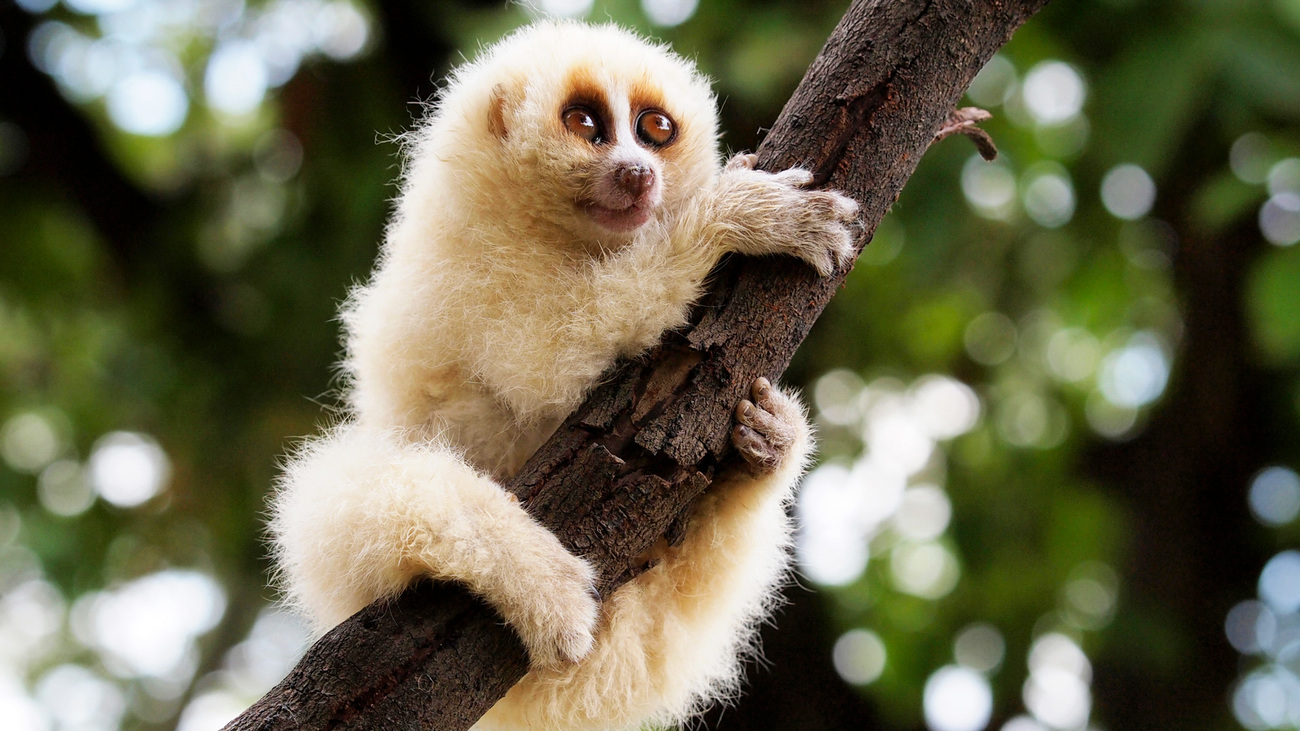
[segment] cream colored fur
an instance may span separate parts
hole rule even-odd
[[[272,533],[286,593],[323,631],[376,599],[394,596],[420,575],[460,581],[496,607],[529,649],[533,668],[475,729],[625,729],[647,721],[674,724],[737,687],[739,656],[752,648],[755,624],[767,613],[786,565],[789,528],[783,507],[808,458],[812,442],[802,410],[791,396],[761,386],[738,408],[737,447],[756,467],[723,473],[695,510],[682,544],[666,550],[658,564],[598,604],[591,594],[592,570],[537,523],[500,487],[578,404],[616,358],[640,353],[683,321],[710,270],[725,252],[795,254],[825,274],[851,254],[852,201],[833,193],[801,190],[810,177],[799,169],[775,175],[752,170],[752,156],[719,165],[715,105],[707,84],[688,62],[617,27],[545,22],[520,30],[456,72],[427,122],[409,136],[402,189],[375,274],[345,306],[350,417],[304,447],[288,464],[274,499]],[[578,203],[609,184],[612,166],[629,160],[653,169],[656,181],[649,222],[618,234],[593,222]],[[559,117],[577,89],[597,92],[608,109],[611,141],[597,146],[566,131]],[[632,130],[636,108],[648,99],[678,123],[677,138],[661,150],[638,144]]]

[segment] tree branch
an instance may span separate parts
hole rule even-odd
[[[733,408],[757,376],[776,379],[849,271],[822,279],[796,260],[735,258],[719,269],[690,326],[670,335],[646,357],[621,364],[507,486],[571,549],[598,569],[602,597],[645,568],[636,559],[660,538],[679,539],[692,504],[727,458]],[[1046,0],[857,0],[846,13],[758,150],[760,169],[779,170],[799,165],[814,171],[816,182],[847,192],[862,204],[864,246],[976,72]],[[388,604],[368,607],[324,636],[280,685],[227,727],[228,731],[331,728],[464,730],[526,673],[528,657],[511,631],[486,606],[455,585],[423,583]]]

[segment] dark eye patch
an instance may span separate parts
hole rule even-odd
[[[561,117],[567,131],[593,144],[600,144],[607,141],[605,129],[598,114],[586,106],[575,105],[567,108],[563,111]]]
[[[677,134],[677,127],[674,121],[665,112],[655,109],[648,109],[641,112],[637,118],[634,126],[636,135],[641,142],[649,146],[658,148],[670,144],[675,138]]]

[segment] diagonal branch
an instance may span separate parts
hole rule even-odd
[[[680,537],[683,518],[726,458],[733,408],[756,376],[776,379],[849,271],[822,279],[796,260],[735,258],[720,268],[690,327],[670,335],[646,357],[621,364],[508,485],[539,520],[597,568],[603,597],[644,568],[637,560],[655,541]],[[1046,0],[856,0],[841,20],[758,151],[759,167],[775,171],[798,165],[814,171],[817,183],[845,191],[861,202],[864,228],[858,247],[867,241],[977,71]],[[227,730],[346,728],[465,730],[525,674],[528,658],[510,630],[486,607],[457,586],[424,583],[389,604],[369,606],[320,639],[284,681],[229,726]]]

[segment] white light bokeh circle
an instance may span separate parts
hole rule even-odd
[[[1109,623],[1117,607],[1120,581],[1117,573],[1108,565],[1098,562],[1085,562],[1074,569],[1061,591],[1064,606],[1067,610],[1067,616],[1071,624],[1089,630],[1097,630]]]
[[[866,532],[870,525],[863,520],[864,506],[867,497],[863,490],[856,489],[849,470],[839,465],[825,465],[815,470],[804,479],[796,506],[796,516],[799,527],[796,544],[796,557],[804,574],[817,583],[832,586],[848,584],[856,580],[866,568],[869,556]]]
[[[107,109],[110,118],[116,126],[126,132],[143,136],[166,136],[178,130],[184,122],[188,112],[189,99],[180,82],[170,74],[156,70],[142,70],[123,77],[110,88],[107,95]]]
[[[1055,729],[1080,729],[1086,724],[1091,710],[1091,698],[1088,684],[1077,675],[1056,667],[1048,667],[1032,673],[1025,683],[1023,697],[1026,708],[1041,722]]]
[[[865,528],[873,528],[893,516],[901,504],[904,491],[907,484],[907,475],[902,467],[892,460],[867,457],[857,461],[851,470],[848,487],[860,496],[856,502],[857,512],[849,515],[848,519]]]
[[[314,18],[313,29],[317,47],[326,55],[335,60],[343,61],[354,58],[365,49],[370,34],[369,23],[359,10],[349,2],[338,1],[328,3],[317,11]]]
[[[933,439],[944,440],[962,435],[974,428],[980,416],[980,399],[970,387],[958,380],[946,376],[933,374],[921,377],[911,388],[912,411],[920,425]]]
[[[1274,245],[1288,247],[1300,242],[1300,193],[1285,191],[1272,196],[1261,206],[1258,217],[1258,223],[1264,238]]]
[[[126,10],[135,5],[136,0],[64,0],[65,4],[71,9],[79,13],[90,15],[95,15],[115,13]]]
[[[1080,677],[1086,685],[1091,679],[1091,665],[1083,651],[1074,640],[1058,632],[1051,632],[1038,637],[1032,645],[1028,658],[1028,666],[1031,673],[1050,668],[1060,669]]]
[[[936,485],[928,484],[920,484],[905,491],[899,508],[894,518],[894,525],[899,534],[911,541],[923,542],[933,540],[943,534],[951,520],[952,508],[951,503],[945,491]]]
[[[849,425],[857,421],[861,416],[857,406],[858,398],[864,386],[862,379],[853,371],[846,369],[836,369],[825,374],[817,380],[813,389],[813,400],[818,412],[825,420],[838,425]]]
[[[896,588],[902,592],[926,599],[935,600],[947,595],[954,589],[960,576],[960,569],[956,559],[946,547],[936,542],[904,543],[894,547],[890,554],[891,577]]]
[[[226,600],[220,585],[206,574],[183,570],[165,570],[130,582],[116,589],[98,594],[90,600],[88,622],[94,645],[98,647],[113,670],[127,676],[164,678],[183,670],[194,654],[194,640],[215,626],[225,611]]]
[[[999,402],[994,421],[999,436],[1008,443],[1020,447],[1031,447],[1041,449],[1049,449],[1057,446],[1068,436],[1070,421],[1064,407],[1049,395],[1026,391],[1010,393]]]
[[[796,557],[803,574],[816,583],[827,586],[843,586],[855,582],[864,572],[870,557],[867,541],[863,537],[843,531],[820,532],[806,531],[800,535],[796,548]]]
[[[1000,731],[1050,731],[1047,728],[1031,717],[1023,715],[1019,715],[1011,719],[1001,727]]]
[[[116,506],[129,508],[142,504],[161,492],[170,476],[170,462],[161,447],[150,436],[132,432],[111,432],[97,441],[88,460],[88,467],[91,483],[100,496]]]
[[[1246,655],[1258,654],[1265,651],[1273,642],[1277,634],[1278,626],[1278,618],[1267,605],[1255,600],[1248,600],[1239,603],[1230,610],[1225,619],[1225,634],[1230,644],[1239,652]]]
[[[245,115],[256,110],[262,102],[268,89],[269,80],[266,66],[256,45],[246,41],[230,41],[222,44],[216,48],[209,58],[204,78],[204,90],[209,105],[216,110],[231,115]]]
[[[936,670],[926,682],[923,693],[923,707],[926,723],[932,731],[979,731],[987,726],[992,714],[992,692],[988,681],[983,675],[968,668],[951,665]]]
[[[954,657],[958,664],[983,673],[991,672],[1001,665],[1005,652],[1005,641],[1001,633],[992,625],[985,623],[977,623],[964,628],[954,639]]]
[[[1025,173],[1022,194],[1022,201],[1026,214],[1039,225],[1048,228],[1059,228],[1070,221],[1075,211],[1076,203],[1074,188],[1068,173],[1063,167],[1053,164],[1044,164],[1035,167]]]
[[[1086,724],[1091,711],[1091,696],[1089,687],[1091,680],[1091,665],[1086,656],[1075,642],[1065,635],[1056,632],[1043,635],[1036,639],[1031,648],[1028,659],[1030,674],[1023,688],[1023,699],[1026,707],[1039,722],[1056,729],[1080,729]]]
[[[35,696],[61,729],[75,729],[79,731],[116,731],[126,708],[125,698],[117,685],[106,680],[84,666],[73,664],[65,664],[56,667],[47,672],[36,685]]]
[[[977,213],[984,217],[1003,220],[1009,219],[1015,210],[1017,187],[1015,174],[1002,163],[997,161],[988,162],[977,154],[970,157],[963,167],[961,178],[962,191],[968,202]]]
[[[883,671],[887,660],[886,648],[880,638],[873,632],[863,629],[853,629],[840,636],[833,646],[832,659],[835,669],[846,682],[856,685],[866,685],[876,680]]]
[[[648,19],[655,25],[667,27],[679,25],[692,17],[698,7],[698,0],[641,0],[641,6]]]
[[[42,471],[39,478],[37,490],[38,498],[45,509],[54,514],[67,517],[79,515],[91,507],[95,499],[95,494],[85,470],[74,460],[62,459],[51,464]]]
[[[238,687],[251,689],[254,694],[261,694],[282,680],[300,659],[312,639],[312,634],[301,615],[277,606],[272,606],[261,611],[246,639],[235,646],[226,654],[226,663],[231,672],[238,680]]]
[[[1135,334],[1121,347],[1107,355],[1103,360],[1099,368],[1098,386],[1103,395],[1111,402],[1119,406],[1135,408],[1152,403],[1162,395],[1168,380],[1170,365],[1166,350],[1158,336],[1150,332],[1144,331]]]
[[[1252,512],[1261,523],[1273,527],[1285,525],[1293,521],[1300,512],[1300,475],[1286,467],[1274,466],[1261,471],[1252,481],[1248,494],[1248,501]]]
[[[15,0],[17,5],[32,15],[45,12],[54,6],[58,0]]]
[[[1135,220],[1147,214],[1153,206],[1156,196],[1156,186],[1149,174],[1142,168],[1133,164],[1122,164],[1110,170],[1103,178],[1101,185],[1101,199],[1106,209],[1115,217],[1125,220]]]
[[[1036,65],[1026,74],[1022,89],[1025,106],[1038,123],[1048,125],[1062,123],[1073,118],[1081,112],[1086,96],[1086,89],[1082,76],[1075,68],[1061,61],[1045,61]]]
[[[935,442],[910,411],[904,408],[877,409],[869,415],[864,436],[872,462],[871,468],[887,463],[908,475],[917,473],[928,463],[935,447]]]
[[[538,0],[537,5],[543,13],[560,17],[578,17],[587,15],[591,10],[594,4],[594,0]]]
[[[1234,692],[1232,700],[1234,715],[1241,724],[1252,731],[1263,731],[1267,729],[1294,728],[1296,718],[1300,718],[1300,680],[1287,668],[1275,665],[1258,668],[1243,679]]]
[[[1085,416],[1090,427],[1099,434],[1110,439],[1122,439],[1132,434],[1134,428],[1137,424],[1138,410],[1134,407],[1114,404],[1099,391],[1093,391],[1088,397],[1085,403]]]
[[[18,414],[7,420],[0,429],[0,455],[10,467],[20,472],[37,473],[59,456],[67,447],[67,438],[47,415],[33,411]]]
[[[1267,189],[1272,196],[1288,192],[1300,194],[1300,158],[1290,157],[1280,161],[1270,168],[1267,178]]]
[[[1252,184],[1264,183],[1275,159],[1273,145],[1267,137],[1257,132],[1250,132],[1236,139],[1230,149],[1229,160],[1230,168],[1237,177],[1244,182]]]
[[[1050,372],[1061,381],[1073,383],[1081,381],[1093,374],[1100,358],[1101,347],[1097,338],[1084,328],[1073,327],[1060,329],[1049,340],[1043,356]]]
[[[62,629],[66,606],[60,591],[49,583],[39,578],[39,563],[35,555],[27,555],[33,569],[28,580],[22,580],[22,574],[11,575],[10,581],[22,582],[0,594],[0,673],[8,666],[19,667],[31,663],[48,654],[58,640],[57,634]],[[14,552],[25,552],[24,548],[10,548],[5,559],[14,560]]]
[[[23,731],[50,731],[53,727],[53,722],[44,708],[27,694],[20,679],[12,675],[8,668],[0,668],[0,718],[7,724],[6,728],[14,728]]]
[[[1283,615],[1293,614],[1300,610],[1300,552],[1293,550],[1287,550],[1276,555],[1267,562],[1260,575],[1258,583],[1259,596],[1278,614]]]

